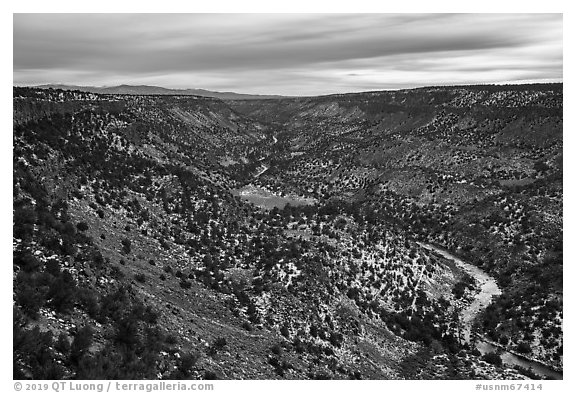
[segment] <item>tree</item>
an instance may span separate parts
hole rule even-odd
[[[188,377],[196,364],[200,358],[200,353],[184,353],[181,357],[177,365],[177,372],[172,376],[177,379],[184,379]],[[175,377],[178,376],[179,378]]]
[[[131,243],[130,239],[126,238],[125,238],[121,240],[122,247],[122,251],[126,254],[130,254],[131,250]]]
[[[67,270],[54,280],[50,286],[50,289],[47,296],[50,300],[50,304],[57,312],[67,312],[71,310],[76,302],[77,294],[77,289],[76,284],[71,274]]]
[[[227,340],[223,337],[219,337],[214,340],[214,341],[208,350],[209,355],[213,356],[214,355],[220,350],[224,348],[227,344]]]
[[[28,316],[34,319],[37,319],[39,309],[46,303],[46,295],[50,289],[46,286],[39,286],[27,273],[19,273],[17,278],[16,293],[16,303],[19,304],[23,312]]]
[[[90,326],[87,325],[78,330],[75,336],[71,346],[70,354],[70,358],[73,363],[77,364],[86,353],[91,345],[92,344],[94,331]]]
[[[45,271],[55,277],[59,277],[61,273],[59,262],[57,259],[51,259],[46,262],[45,267]]]
[[[526,342],[522,342],[517,346],[517,350],[518,352],[526,354],[531,352],[532,350],[530,344]]]
[[[481,358],[488,363],[498,366],[501,366],[502,364],[502,360],[500,356],[496,353],[494,352],[491,352],[487,353]]]
[[[58,337],[57,344],[56,342],[55,348],[59,351],[64,354],[68,354],[71,348],[71,346],[67,336],[64,332],[61,332]]]

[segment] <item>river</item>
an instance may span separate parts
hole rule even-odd
[[[563,379],[562,373],[556,371],[540,362],[530,360],[519,356],[493,344],[479,336],[473,334],[472,327],[475,319],[491,302],[493,297],[498,296],[502,293],[495,279],[478,267],[466,262],[444,250],[428,244],[417,243],[427,249],[435,252],[452,261],[460,268],[473,277],[478,283],[480,290],[476,295],[471,304],[461,312],[461,318],[463,325],[462,336],[465,341],[470,344],[474,344],[479,351],[483,354],[494,352],[498,352],[504,364],[511,366],[520,366],[524,368],[529,369],[543,377],[547,377],[555,379]]]

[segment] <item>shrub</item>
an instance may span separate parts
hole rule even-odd
[[[215,348],[220,349],[224,348],[227,344],[227,340],[223,337],[219,337],[214,341],[213,345]]]
[[[15,210],[13,219],[14,221],[14,236],[20,238],[27,238],[33,235],[33,226],[37,219],[35,211],[32,207],[26,207],[24,208],[19,208]]]
[[[38,312],[44,304],[46,300],[46,295],[48,291],[48,287],[39,287],[28,278],[21,279],[22,273],[20,273],[17,279],[18,281],[22,280],[23,282],[19,283],[16,288],[16,301],[20,306],[23,312],[28,316],[34,319],[38,318]]]
[[[526,354],[531,352],[532,350],[530,345],[526,342],[522,342],[517,346],[517,350],[518,352]]]
[[[205,371],[204,375],[204,379],[207,380],[218,380],[219,378],[217,374],[215,372],[211,371]]]
[[[77,251],[77,248],[72,239],[68,237],[64,237],[63,240],[63,244],[61,248],[63,253],[66,255],[72,256],[76,255]]]
[[[45,269],[45,271],[55,277],[59,277],[61,273],[60,266],[58,260],[54,259],[51,259],[46,262]]]
[[[123,344],[130,348],[136,346],[139,342],[138,325],[138,321],[132,317],[129,316],[124,318],[117,323],[117,331],[115,337],[115,341],[121,344]]]
[[[466,287],[467,287],[465,283],[461,281],[460,281],[456,283],[452,290],[452,292],[456,299],[458,299],[462,298],[465,292]]]
[[[280,355],[282,351],[282,349],[279,344],[275,344],[270,348],[271,352],[277,355]]]
[[[138,273],[134,275],[136,276],[135,277],[136,281],[141,282],[139,283],[144,283],[146,280],[146,276],[142,273]]]
[[[99,267],[103,266],[104,262],[104,258],[102,254],[98,251],[95,251],[92,256],[92,260],[94,264],[94,266]]]
[[[70,358],[73,363],[77,364],[84,355],[88,350],[91,345],[93,340],[93,336],[94,332],[90,326],[83,326],[77,333],[71,345],[70,354]]]
[[[188,374],[196,364],[200,358],[200,354],[196,353],[187,353],[183,355],[182,355],[179,362],[178,366],[177,366],[179,370],[185,374]]]
[[[545,172],[550,168],[544,161],[540,160],[534,162],[533,169],[538,172]]]
[[[156,324],[158,320],[159,314],[152,307],[148,306],[147,306],[141,319],[146,322],[152,324]]]
[[[113,265],[115,266],[111,266],[111,270],[110,275],[113,279],[121,279],[125,276],[121,269],[117,266]]]
[[[82,307],[91,317],[96,318],[100,311],[100,305],[98,296],[96,292],[88,288],[78,288],[77,294],[78,300]]]
[[[498,366],[500,366],[502,365],[502,361],[501,357],[497,354],[493,352],[488,352],[490,353],[487,353],[481,358],[488,363]]]
[[[163,239],[160,240],[160,245],[163,249],[168,250],[170,249],[170,247],[168,243]]]
[[[67,336],[64,332],[61,332],[56,343],[55,348],[59,351],[64,354],[66,354],[70,351],[71,347],[70,343]]]
[[[294,348],[297,353],[301,354],[305,352],[306,347],[304,342],[298,337],[297,336],[293,343]]]
[[[507,345],[509,341],[509,338],[506,336],[504,335],[499,338],[499,343],[502,345]]]
[[[226,339],[223,337],[219,337],[214,340],[214,341],[208,350],[208,354],[212,356],[216,354],[217,352],[225,347],[227,343]]]
[[[24,253],[15,254],[13,257],[13,263],[21,267],[23,271],[28,272],[32,272],[38,270],[41,264],[39,260],[33,255],[29,252],[22,252]]]
[[[47,296],[50,300],[50,304],[54,310],[65,313],[70,311],[73,307],[76,301],[77,295],[77,288],[74,280],[71,274],[67,270],[62,275],[52,282]]]
[[[168,344],[172,345],[177,344],[178,340],[177,339],[173,334],[170,334],[166,336],[165,342]]]
[[[122,251],[126,254],[130,254],[131,250],[131,242],[129,239],[125,238],[121,240],[122,247]]]
[[[343,339],[343,335],[341,333],[333,332],[332,332],[331,331],[329,340],[331,344],[337,347],[341,347]]]
[[[88,224],[86,222],[82,221],[82,222],[77,223],[76,227],[78,230],[79,231],[83,231],[81,232],[88,230],[89,228]]]
[[[38,326],[28,330],[24,329],[24,325],[20,315],[15,311],[13,326],[13,342],[14,360],[13,377],[20,379],[32,378],[33,379],[61,379],[64,375],[64,369],[54,360],[55,354],[51,347],[54,345],[52,334],[50,331],[46,332],[41,332]],[[24,370],[29,370],[25,375]]]
[[[276,373],[280,376],[284,376],[286,371],[292,368],[293,368],[293,366],[284,360],[280,362],[280,359],[276,357],[271,357],[268,359],[268,363],[274,367]]]
[[[350,379],[357,380],[361,380],[362,378],[361,372],[359,371],[355,371],[350,373]]]
[[[61,234],[65,236],[72,237],[76,234],[76,229],[72,222],[68,221],[67,220],[61,230]]]

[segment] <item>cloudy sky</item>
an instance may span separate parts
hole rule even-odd
[[[563,47],[562,14],[100,14],[13,14],[13,78],[16,85],[55,83],[86,85],[148,84],[174,88],[203,88],[211,90],[266,94],[305,95],[406,88],[431,85],[452,84],[543,82],[562,81]]]

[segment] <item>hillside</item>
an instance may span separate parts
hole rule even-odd
[[[459,254],[495,275],[505,290],[483,322],[485,334],[511,348],[531,348],[537,358],[557,364],[561,358],[562,240],[562,85],[531,85],[527,86],[487,86],[447,88],[428,88],[394,92],[367,93],[269,102],[265,101],[233,102],[232,106],[249,117],[263,121],[268,119],[284,130],[278,137],[279,154],[285,155],[255,182],[265,188],[324,200],[341,199],[361,203],[367,211],[398,224],[419,239],[440,245]]]
[[[419,243],[438,244],[483,268],[497,279],[503,293],[478,321],[477,332],[558,369],[562,368],[562,85],[436,88],[277,100],[221,100],[211,97],[107,94],[49,89],[14,88],[14,378],[201,379],[349,378],[358,379],[512,379],[534,377],[529,371],[507,368],[460,339],[461,321],[458,312],[472,302],[478,283],[452,263]],[[239,190],[259,190],[279,197],[263,208],[250,204]]]

